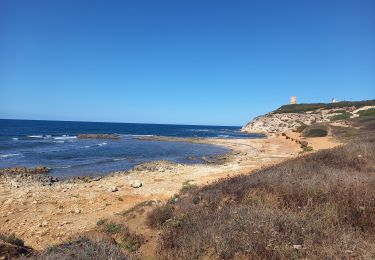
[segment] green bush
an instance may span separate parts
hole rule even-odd
[[[197,185],[191,182],[193,181],[189,180],[187,182],[186,180],[183,184],[183,185],[180,190],[181,193],[186,193],[192,190],[197,188]]]
[[[348,119],[353,115],[349,112],[346,112],[344,113],[330,117],[330,121],[335,121]]]
[[[307,125],[303,123],[301,123],[301,125],[297,127],[295,131],[299,133],[301,133],[306,129]]]
[[[122,230],[123,229],[122,225],[114,223],[110,223],[106,225],[104,229],[105,231],[105,232],[113,234],[118,233],[120,233]]]
[[[313,148],[310,146],[306,146],[308,147],[304,147],[303,150],[304,152],[308,152],[313,151]]]
[[[320,128],[313,128],[311,129],[307,129],[303,134],[304,137],[323,137],[327,136],[328,132],[326,129]]]
[[[319,109],[330,109],[346,107],[355,107],[357,108],[365,106],[374,106],[375,104],[375,100],[367,100],[363,101],[345,101],[334,103],[322,103],[300,104],[293,104],[281,106],[281,107],[274,111],[274,113],[302,113]]]
[[[333,110],[328,113],[329,114],[340,113],[344,113],[347,111],[343,110]]]
[[[371,109],[363,110],[362,110],[357,113],[360,117],[369,116],[375,116],[375,108],[369,108]]]
[[[96,226],[100,226],[104,224],[105,222],[105,220],[103,219],[99,219],[96,224],[98,225]]]

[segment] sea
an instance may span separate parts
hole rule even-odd
[[[205,144],[196,144],[184,142],[152,141],[140,140],[136,137],[147,136],[188,137],[221,138],[263,138],[257,134],[245,134],[240,132],[240,127],[234,126],[173,125],[163,124],[110,123],[96,122],[85,122],[0,119],[0,168],[21,166],[28,167],[33,167],[41,165],[49,167],[51,176],[62,178],[81,176],[99,176],[110,172],[127,170],[141,163],[158,160],[166,160],[178,163],[185,163],[189,164],[200,163],[203,156],[208,157],[227,153],[228,149],[220,146]],[[121,137],[115,140],[103,139],[77,139],[77,134],[113,134],[117,133]]]

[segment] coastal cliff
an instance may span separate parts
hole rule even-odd
[[[272,113],[268,113],[268,114],[254,118],[253,120],[242,127],[241,131],[244,132],[252,133],[275,134],[284,132],[291,129],[294,129],[304,124],[309,125],[315,122],[320,123],[330,121],[321,114],[309,114],[287,113],[276,114]]]
[[[345,124],[345,120],[352,118],[361,116],[364,112],[369,113],[375,109],[375,100],[368,100],[370,101],[348,102],[341,102],[329,104],[320,103],[314,104],[300,104],[286,105],[281,107],[276,110],[261,116],[256,117],[251,121],[243,126],[241,130],[242,132],[253,133],[262,133],[268,135],[272,135],[282,133],[289,130],[294,130],[305,125],[311,125],[317,123],[334,122],[336,121]]]

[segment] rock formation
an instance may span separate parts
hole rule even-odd
[[[330,118],[323,116],[322,114],[318,114],[286,113],[282,113],[278,114],[270,113],[265,115],[256,117],[249,123],[242,127],[241,131],[244,132],[254,133],[273,134],[281,133],[291,129],[295,129],[303,124],[309,125],[313,123],[328,122]]]

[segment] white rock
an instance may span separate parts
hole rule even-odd
[[[40,223],[39,226],[40,227],[45,227],[49,224],[48,223],[47,221],[44,221]]]
[[[142,187],[142,182],[139,180],[133,180],[130,185],[130,186],[134,188],[138,188]]]
[[[119,189],[115,186],[113,186],[109,188],[108,191],[113,192],[119,191],[117,190]]]

